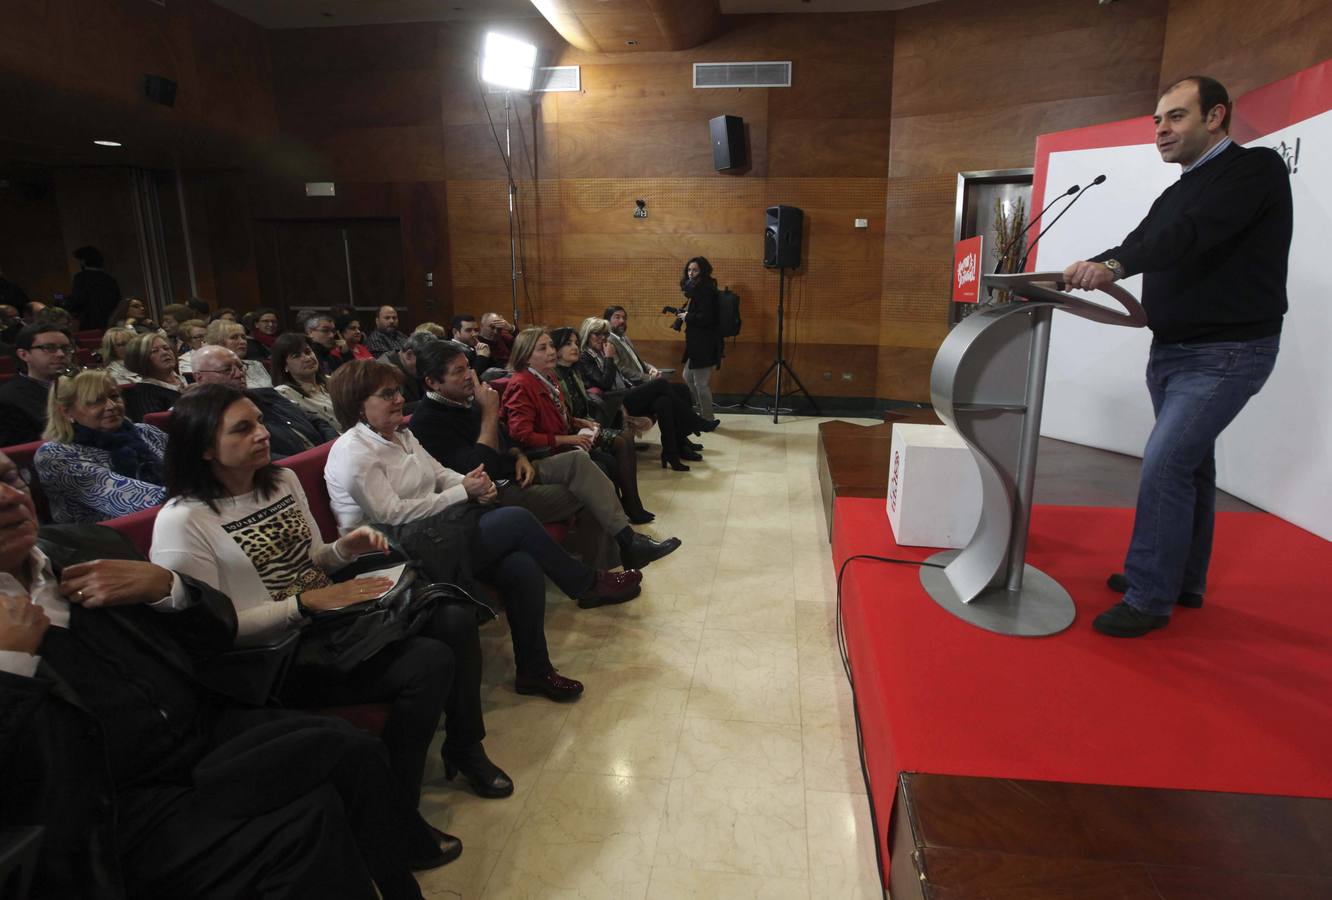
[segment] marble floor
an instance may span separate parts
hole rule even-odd
[[[501,621],[484,626],[487,751],[515,780],[516,792],[505,800],[484,800],[445,779],[433,753],[421,806],[428,819],[464,840],[462,858],[419,879],[427,897],[544,898],[765,898],[880,898],[867,801],[857,755],[850,692],[841,669],[834,630],[835,585],[819,496],[815,459],[818,419],[724,415],[721,429],[704,437],[706,459],[686,474],[660,470],[654,454],[640,453],[640,482],[645,505],[658,515],[650,533],[682,537],[684,547],[646,569],[643,595],[623,606],[584,611],[551,588],[546,628],[553,660],[563,673],[586,683],[586,694],[567,706],[514,693],[508,629]]]

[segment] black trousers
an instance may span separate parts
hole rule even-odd
[[[637,416],[655,415],[661,433],[663,450],[669,457],[683,448],[688,434],[699,430],[703,422],[694,412],[690,401],[683,399],[674,388],[680,387],[687,398],[688,390],[680,385],[674,385],[661,378],[649,380],[629,390],[625,396],[623,407],[631,414]]]
[[[414,807],[418,803],[428,749],[448,702],[455,677],[455,658],[448,644],[424,633],[386,648],[348,673],[344,680],[332,679],[324,673],[294,666],[280,691],[280,699],[288,706],[307,708],[387,702],[391,708],[381,737],[402,793]],[[479,642],[476,650],[477,665],[476,714],[479,719]],[[445,616],[442,606],[431,619]],[[475,636],[475,617],[471,628]]]
[[[118,792],[118,830],[124,879],[133,897],[249,898],[328,897],[374,899],[376,885],[383,898],[421,898],[407,860],[428,854],[434,844],[420,817],[401,794],[381,742],[339,720],[280,710],[235,710],[221,713],[213,725],[213,751],[196,766],[193,785],[157,785],[125,788]]]

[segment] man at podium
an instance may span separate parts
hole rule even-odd
[[[1114,637],[1137,637],[1168,624],[1175,605],[1201,607],[1212,543],[1215,499],[1214,441],[1270,376],[1277,356],[1283,316],[1287,309],[1286,277],[1293,218],[1289,176],[1280,155],[1270,148],[1243,148],[1228,137],[1232,104],[1224,87],[1210,77],[1190,76],[1172,85],[1160,98],[1154,115],[1156,144],[1163,160],[1183,167],[1180,178],[1156,199],[1144,220],[1116,247],[1066,268],[1063,279],[1070,288],[1093,290],[1134,274],[1143,273],[1142,302],[1153,337],[1145,378],[1157,418],[1145,449],[1134,527],[1123,573],[1110,576],[1109,586],[1124,593],[1124,599],[1095,619],[1093,628]]]

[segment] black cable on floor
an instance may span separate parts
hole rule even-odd
[[[880,841],[875,803],[866,759],[859,711],[855,691],[855,684],[846,644],[842,611],[842,584],[845,571],[850,563],[857,560],[867,560],[885,563],[921,567],[944,568],[943,565],[923,561],[894,558],[870,554],[855,554],[844,560],[838,570],[836,585],[836,626],[839,652],[845,673],[853,694],[853,716],[855,724],[857,749],[869,807],[878,873],[883,894],[887,896],[888,887],[883,881],[883,853]]]

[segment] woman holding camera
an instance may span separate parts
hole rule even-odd
[[[691,392],[700,415],[706,423],[715,429],[720,423],[713,415],[710,381],[713,372],[721,363],[723,345],[718,326],[718,297],[717,282],[712,276],[712,266],[705,257],[694,257],[687,262],[680,284],[681,291],[689,301],[686,309],[678,313],[678,322],[683,323],[685,334],[685,344],[683,377]]]

